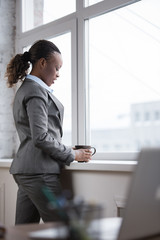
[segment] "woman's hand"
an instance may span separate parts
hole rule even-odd
[[[79,162],[89,162],[87,161],[91,160],[92,155],[92,151],[88,149],[79,149],[75,150],[74,148],[75,156],[75,160]]]

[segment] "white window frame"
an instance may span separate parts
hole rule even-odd
[[[86,110],[87,110],[87,103],[88,105],[86,90],[87,92],[87,33],[87,20],[100,15],[114,10],[136,2],[142,0],[105,0],[103,1],[85,8],[84,0],[76,0],[76,12],[68,15],[59,19],[46,24],[25,32],[22,32],[22,0],[16,0],[16,27],[16,44],[15,48],[17,53],[22,52],[23,48],[27,46],[32,45],[36,40],[46,38],[51,38],[71,31],[71,67],[72,89],[72,145],[79,144],[86,144],[88,141],[87,125],[88,125]],[[134,160],[137,154],[136,152],[129,153],[125,152],[123,153],[97,153],[92,159],[118,160]]]

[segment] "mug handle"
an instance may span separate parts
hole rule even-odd
[[[95,147],[91,147],[92,150],[93,148],[94,152],[92,153],[92,157],[96,152],[96,148]]]

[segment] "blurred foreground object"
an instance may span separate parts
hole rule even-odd
[[[6,235],[5,234],[6,231],[4,226],[0,224],[0,238],[2,238]]]
[[[62,195],[57,198],[54,195],[50,190],[49,188],[45,187],[42,190],[44,194],[48,200],[48,208],[52,211],[54,216],[56,215],[56,218],[65,226],[65,230],[63,227],[64,238],[60,238],[62,239],[83,240],[92,240],[90,239],[98,240],[98,239],[100,228],[99,224],[98,223],[93,229],[92,224],[93,220],[98,220],[102,217],[102,213],[103,207],[99,204],[92,203],[88,203],[84,202],[82,198],[76,198],[72,199],[68,198],[69,195],[67,191],[64,191]],[[33,238],[33,232],[32,235],[30,233],[30,237]]]

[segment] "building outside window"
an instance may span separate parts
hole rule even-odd
[[[135,114],[135,122],[140,122],[140,114],[141,113],[137,112]]]
[[[144,119],[145,121],[149,121],[150,119],[150,113],[149,112],[145,112]]]
[[[160,112],[159,111],[155,111],[155,120],[158,121],[160,120]]]

